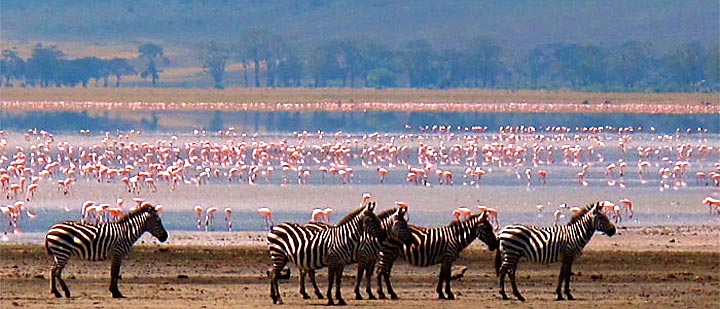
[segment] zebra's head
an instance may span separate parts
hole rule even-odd
[[[406,245],[410,245],[413,239],[412,235],[408,226],[407,217],[406,219],[407,208],[402,207],[398,207],[392,219],[392,223],[390,232],[390,236],[394,239],[398,240],[402,243]]]
[[[475,226],[478,231],[478,235],[477,238],[487,245],[489,250],[493,251],[497,249],[499,245],[499,242],[494,232],[494,228],[488,219],[488,211],[483,211],[482,213],[473,215],[467,220],[470,221],[474,219],[476,223]]]
[[[145,231],[148,232],[162,242],[166,241],[168,237],[168,231],[164,228],[157,206],[154,206],[148,203],[144,203],[141,207],[141,209],[145,210],[149,215],[145,222]]]
[[[386,239],[387,235],[385,231],[382,227],[381,221],[374,212],[376,206],[375,202],[370,202],[365,206],[362,217],[360,220],[360,230],[368,235],[368,236],[382,240]]]
[[[592,209],[593,221],[596,231],[600,231],[608,236],[613,236],[616,232],[616,228],[614,224],[610,220],[601,210],[603,202],[595,204]]]

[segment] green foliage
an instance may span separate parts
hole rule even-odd
[[[391,88],[397,86],[397,75],[391,71],[385,68],[377,68],[372,70],[368,74],[368,86],[378,89]]]

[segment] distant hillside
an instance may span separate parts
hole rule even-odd
[[[620,0],[598,1],[486,1],[468,0],[446,1],[412,0],[328,0],[208,1],[204,0],[130,1],[101,1],[79,0],[45,1],[3,0],[0,8],[1,20],[0,35],[4,49],[12,45],[51,42],[60,45],[71,43],[94,48],[110,45],[136,46],[145,41],[155,41],[170,49],[187,47],[200,41],[216,40],[230,42],[237,41],[242,33],[255,26],[280,34],[286,41],[306,47],[316,46],[331,39],[352,38],[375,41],[395,48],[402,47],[411,40],[427,39],[440,49],[460,45],[479,35],[491,37],[511,56],[541,44],[559,42],[612,46],[630,40],[649,41],[660,51],[678,44],[693,41],[711,44],[720,38],[720,4],[717,0],[701,1],[628,1]]]

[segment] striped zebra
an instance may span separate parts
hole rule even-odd
[[[70,298],[70,292],[61,275],[71,256],[77,256],[85,260],[96,261],[111,259],[111,278],[109,290],[114,298],[124,298],[118,288],[118,279],[122,260],[129,252],[133,244],[146,232],[150,233],[163,243],[168,238],[168,234],[163,226],[155,206],[145,202],[138,208],[119,218],[117,222],[93,224],[67,221],[53,225],[49,230],[45,238],[45,248],[54,261],[51,271],[50,291],[58,298],[62,297],[56,286],[56,280],[60,283],[66,297]]]
[[[362,295],[360,293],[360,285],[364,274],[366,277],[366,290],[369,299],[376,299],[371,290],[371,284],[372,276],[381,248],[392,243],[410,244],[412,241],[412,236],[409,231],[407,220],[405,216],[407,209],[406,207],[398,207],[385,210],[377,214],[381,222],[382,229],[387,232],[387,238],[383,239],[371,236],[368,232],[361,234],[360,244],[357,253],[358,267],[355,287],[354,290],[356,300],[363,300]]]
[[[356,209],[340,221],[338,225],[322,231],[311,231],[296,223],[283,223],[272,228],[267,237],[269,244],[269,251],[273,265],[270,282],[271,297],[274,304],[281,304],[282,300],[279,292],[278,279],[280,272],[289,261],[293,263],[300,269],[307,271],[324,267],[328,267],[328,288],[326,296],[328,300],[328,305],[335,305],[331,294],[333,285],[337,284],[335,297],[340,305],[346,304],[341,295],[341,279],[344,266],[355,262],[357,248],[363,228],[370,230],[372,235],[376,237],[382,237],[384,233],[381,229],[379,220],[374,213],[375,203],[371,203]]]
[[[428,228],[409,225],[409,230],[412,235],[412,243],[408,245],[395,244],[394,246],[385,246],[381,249],[379,261],[377,268],[377,289],[378,297],[382,299],[387,298],[383,292],[382,284],[383,278],[392,300],[398,298],[392,287],[390,280],[390,275],[393,264],[397,257],[402,256],[410,265],[425,267],[441,263],[439,278],[436,289],[439,299],[454,299],[454,295],[451,291],[450,282],[452,264],[463,250],[476,238],[485,243],[491,251],[498,247],[498,241],[493,231],[493,227],[488,220],[488,212],[483,212],[472,215],[465,221],[456,220],[446,226]],[[445,295],[442,289],[443,281],[445,285]]]
[[[500,294],[504,300],[509,299],[505,292],[504,281],[506,275],[510,278],[513,294],[521,301],[525,300],[518,290],[515,279],[515,273],[519,259],[524,256],[529,260],[537,263],[548,264],[561,261],[562,265],[556,290],[557,300],[563,300],[561,289],[562,283],[565,283],[564,292],[569,301],[575,299],[570,293],[569,283],[572,272],[572,263],[578,257],[595,232],[599,231],[609,236],[614,235],[616,231],[615,227],[601,210],[604,202],[598,202],[586,206],[573,216],[567,225],[544,227],[535,227],[520,225],[511,225],[502,229],[498,237],[500,242],[495,261],[496,271],[500,278]]]

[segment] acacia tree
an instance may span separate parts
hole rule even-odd
[[[229,58],[229,52],[228,48],[215,42],[201,44],[198,48],[198,59],[202,62],[204,71],[210,75],[214,83],[214,88],[223,89],[224,87],[222,83],[227,62]]]
[[[66,55],[55,46],[44,47],[42,44],[38,43],[33,49],[31,57],[27,60],[25,68],[26,80],[30,85],[35,85],[36,80],[41,87],[48,87],[52,81],[56,80],[61,59],[62,60]]]
[[[137,74],[135,70],[132,65],[130,65],[127,59],[119,58],[113,58],[105,62],[103,79],[104,77],[104,87],[108,87],[108,83],[107,76],[111,75],[115,76],[116,80],[115,86],[120,88],[121,76],[126,75],[132,75]]]
[[[7,49],[9,50],[3,50],[2,55],[2,59],[0,59],[0,73],[2,74],[2,78],[5,80],[4,85],[6,87],[13,87],[11,80],[21,78],[23,73],[22,71],[24,64],[23,59],[18,56],[16,51]]]
[[[144,60],[146,64],[144,69],[140,72],[141,78],[151,77],[152,82],[152,86],[155,87],[159,78],[159,73],[163,71],[157,67],[160,64],[168,64],[169,61],[164,56],[163,52],[163,48],[159,45],[151,43],[146,43],[139,46],[138,49],[139,54],[139,58]]]

